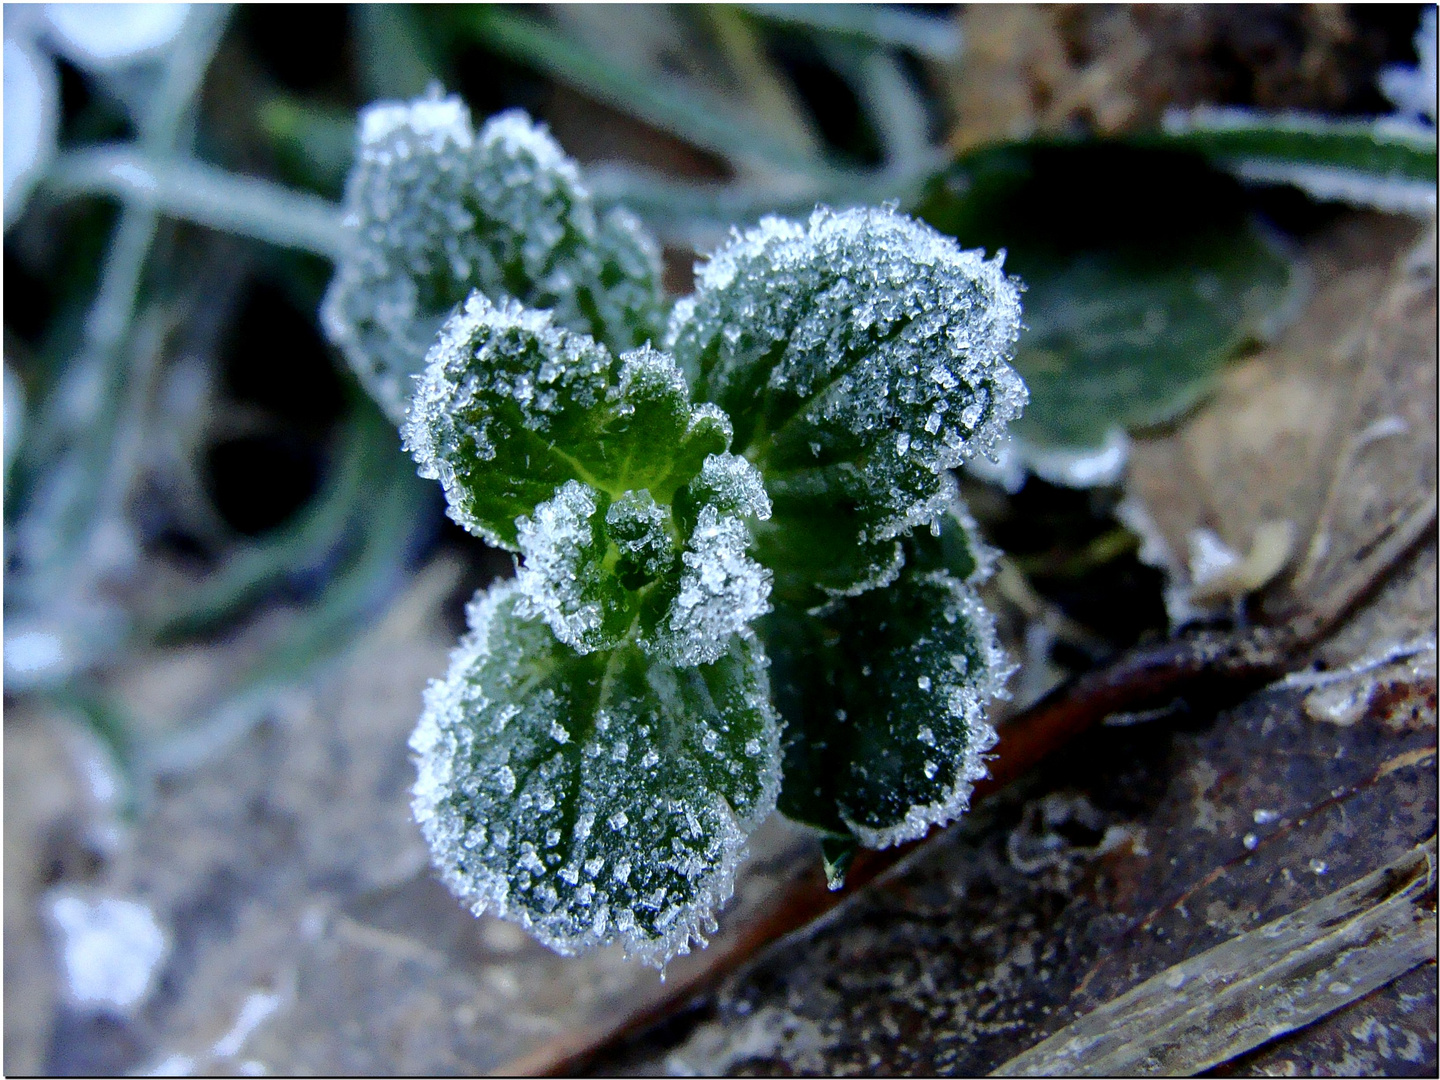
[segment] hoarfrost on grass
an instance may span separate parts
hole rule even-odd
[[[1381,90],[1396,107],[1399,114],[1427,118],[1433,126],[1436,119],[1437,93],[1437,8],[1432,4],[1422,8],[1420,25],[1413,39],[1418,62],[1417,66],[1396,65],[1381,69],[1379,80]]]
[[[18,218],[32,189],[39,180],[55,153],[59,121],[60,89],[54,66],[34,42],[19,34],[6,34],[3,40],[4,125],[3,182],[4,222],[7,227]]]
[[[182,3],[53,3],[44,6],[45,18],[57,47],[73,63],[88,70],[109,72],[156,56],[173,41],[185,23],[191,5]]]

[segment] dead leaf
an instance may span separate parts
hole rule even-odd
[[[1277,342],[1227,371],[1209,400],[1177,425],[1134,441],[1126,494],[1152,527],[1150,556],[1165,562],[1180,585],[1191,586],[1182,557],[1197,534],[1209,529],[1231,549],[1249,552],[1271,522],[1295,522],[1303,567],[1270,596],[1267,611],[1295,616],[1315,611],[1350,587],[1365,555],[1416,518],[1435,491],[1435,294],[1432,232],[1416,246],[1417,225],[1407,220],[1356,214],[1343,218],[1311,240],[1303,253],[1315,288],[1303,314]]]

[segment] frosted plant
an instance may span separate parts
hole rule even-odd
[[[831,883],[837,886],[856,847],[898,844],[962,813],[995,737],[984,712],[1008,674],[989,617],[972,588],[990,564],[948,470],[994,445],[1026,396],[1008,361],[1019,329],[1018,288],[1000,266],[890,209],[815,212],[806,224],[769,219],[734,239],[698,271],[696,294],[674,306],[665,336],[641,334],[638,296],[654,297],[652,263],[636,258],[634,290],[577,255],[557,278],[531,269],[498,289],[484,271],[471,215],[433,212],[465,201],[435,191],[477,192],[504,203],[487,177],[543,178],[548,191],[582,192],[575,166],[519,116],[490,122],[488,158],[473,153],[461,105],[434,97],[366,113],[363,157],[350,184],[352,215],[363,217],[362,192],[382,192],[388,208],[373,216],[373,260],[342,265],[326,307],[346,348],[390,357],[387,378],[419,368],[406,358],[427,335],[431,341],[401,431],[423,474],[441,481],[453,519],[474,534],[521,557],[516,577],[477,593],[447,675],[430,686],[412,744],[419,771],[413,806],[445,880],[477,910],[512,918],[562,954],[616,941],[657,966],[711,933],[751,831],[774,807],[821,830]],[[555,201],[517,191],[505,250],[550,252],[584,200]],[[610,308],[556,281],[601,281]],[[631,220],[619,217],[630,253],[654,250]],[[561,265],[548,255],[523,266]]]
[[[516,615],[543,620],[560,641],[583,654],[632,642],[651,654],[685,665],[714,662],[726,651],[732,634],[752,636],[748,622],[768,609],[770,573],[746,554],[746,519],[768,517],[771,508],[755,466],[728,451],[730,423],[714,405],[692,406],[683,377],[670,357],[647,346],[616,356],[592,338],[554,326],[551,313],[528,310],[511,301],[499,309],[475,293],[439,334],[403,432],[424,476],[441,480],[455,521],[494,544],[523,552]]]
[[[715,927],[714,913],[728,897],[747,833],[774,807],[779,779],[778,725],[769,701],[764,660],[758,643],[732,634],[723,653],[708,664],[683,666],[652,658],[631,644],[583,654],[558,641],[545,624],[520,614],[521,593],[514,582],[504,582],[477,596],[468,613],[471,630],[453,653],[449,674],[427,690],[424,714],[411,742],[420,762],[414,809],[449,886],[481,911],[513,919],[563,955],[620,938],[640,958],[661,964]]]
[[[544,129],[514,110],[492,118],[476,134],[467,107],[457,98],[433,94],[408,104],[389,102],[370,106],[361,114],[358,153],[345,193],[346,249],[322,309],[322,323],[368,390],[395,421],[403,420],[414,377],[422,372],[427,351],[444,319],[475,289],[497,301],[508,296],[535,308],[552,309],[561,325],[581,330],[619,349],[658,339],[662,316],[658,247],[629,213],[618,209],[600,215],[574,166]]]
[[[770,523],[756,535],[758,556],[776,571],[779,594],[797,602],[817,602],[825,594],[854,594],[892,581],[903,563],[900,535],[940,519],[953,497],[947,470],[979,451],[990,451],[1025,402],[1026,390],[1006,359],[1018,335],[1020,307],[1016,291],[999,264],[888,208],[835,213],[821,208],[805,225],[769,218],[716,254],[698,275],[696,295],[675,305],[666,339],[699,398],[724,408],[734,421],[736,449],[760,466],[775,507]]]

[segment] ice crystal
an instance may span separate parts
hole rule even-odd
[[[735,449],[760,465],[775,506],[771,527],[757,531],[758,556],[777,573],[777,588],[796,601],[807,598],[807,586],[845,594],[888,583],[898,569],[895,538],[938,517],[951,499],[942,472],[993,446],[1027,399],[1023,384],[1008,363],[1019,331],[1019,292],[1000,264],[890,209],[831,211],[820,208],[805,225],[771,218],[733,240],[698,269],[696,294],[673,310],[667,340],[700,399],[717,403],[735,422]]]
[[[769,611],[770,574],[746,553],[749,535],[741,518],[721,515],[714,506],[704,506],[683,556],[684,569],[657,648],[658,653],[678,663],[713,662],[723,651],[731,634],[748,633],[751,621]]]
[[[517,111],[493,117],[475,134],[468,109],[458,98],[433,95],[408,103],[384,102],[361,113],[357,162],[349,178],[345,198],[346,247],[322,310],[323,325],[369,391],[397,423],[404,417],[413,381],[443,320],[476,288],[497,301],[509,297],[532,307],[554,310],[556,321],[624,349],[658,338],[661,315],[658,248],[631,215],[621,210],[599,215],[574,165],[545,130]]]
[[[631,954],[658,966],[714,930],[714,913],[729,895],[747,835],[774,806],[779,780],[778,724],[770,703],[765,660],[756,643],[735,636],[714,664],[677,669],[631,646],[582,656],[557,641],[545,624],[518,615],[519,589],[506,581],[477,596],[468,612],[470,631],[452,655],[449,673],[427,689],[424,714],[411,742],[418,768],[413,807],[445,881],[477,911],[513,919],[562,955],[620,940]],[[552,737],[557,725],[569,734],[564,742]]]

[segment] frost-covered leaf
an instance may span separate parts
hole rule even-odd
[[[399,423],[436,332],[451,311],[477,288],[497,303],[508,296],[534,308],[554,310],[557,323],[589,334],[621,351],[658,338],[662,320],[659,250],[633,217],[622,211],[599,214],[575,166],[545,130],[518,112],[502,113],[474,133],[468,109],[458,98],[431,96],[407,104],[388,102],[372,106],[361,115],[358,154],[345,195],[347,246],[321,313],[326,331],[388,414]]]
[[[928,528],[917,529],[907,537],[904,544],[907,569],[921,572],[942,570],[966,585],[977,585],[991,576],[997,552],[981,540],[977,523],[960,497],[957,486],[946,509]]]
[[[1009,673],[995,639],[993,623],[970,585],[988,575],[991,553],[977,538],[973,522],[957,499],[939,521],[939,535],[920,529],[905,540],[906,567],[892,587],[836,600],[819,617],[782,606],[758,624],[773,663],[771,675],[776,704],[786,726],[784,781],[778,807],[786,814],[828,833],[827,870],[837,888],[848,862],[852,844],[881,848],[922,835],[931,824],[948,822],[965,810],[973,781],[983,774],[983,754],[995,741],[985,710]]]
[[[786,815],[872,847],[885,847],[922,836],[931,825],[949,822],[965,811],[974,781],[984,775],[983,753],[996,741],[985,708],[1001,687],[1005,672],[990,616],[971,589],[943,571],[905,571],[893,586],[842,600],[819,620],[781,608],[761,623],[772,660],[776,704],[786,724],[784,783],[779,805]]]
[[[520,544],[526,558],[518,573],[521,615],[543,619],[559,639],[583,654],[631,641],[650,653],[681,666],[713,662],[727,650],[732,634],[751,635],[748,624],[769,610],[770,574],[746,554],[749,538],[745,519],[769,509],[756,472],[745,460],[728,454],[709,457],[699,478],[685,489],[690,501],[711,494],[703,490],[707,473],[736,472],[759,493],[756,500],[729,504],[705,502],[685,533],[669,508],[656,503],[647,490],[629,491],[616,499],[576,481],[570,481],[532,517],[519,520]]]
[[[1288,315],[1295,291],[1290,259],[1250,220],[1241,186],[1194,155],[1109,145],[998,148],[969,155],[933,184],[921,204],[921,216],[966,244],[1005,245],[1008,265],[1026,282],[1025,323],[1014,362],[1031,392],[1029,408],[1014,429],[1018,442],[1038,450],[1105,450],[1117,430],[1164,422],[1193,404],[1222,364],[1246,340],[1270,335]]]
[[[469,531],[511,551],[520,547],[516,519],[533,513],[571,479],[617,497],[629,490],[647,489],[656,502],[669,505],[678,490],[698,474],[706,457],[728,449],[729,421],[714,407],[691,408],[684,379],[669,356],[646,347],[617,356],[588,336],[561,328],[551,313],[526,309],[511,301],[497,307],[477,292],[445,325],[428,357],[428,364],[403,431],[423,475],[442,480],[453,518]]]
[[[714,406],[691,407],[683,378],[669,356],[646,347],[617,356],[585,335],[556,328],[550,313],[525,310],[512,301],[498,309],[477,292],[442,330],[404,431],[424,475],[441,480],[455,521],[491,542],[524,552],[519,576],[524,615],[543,619],[561,641],[584,653],[633,641],[649,652],[679,664],[710,663],[769,606],[770,574],[748,555],[747,519],[768,517],[770,504],[755,466],[726,452],[729,424]]]
[[[519,616],[520,593],[512,581],[477,595],[468,612],[471,630],[454,653],[448,675],[427,690],[425,709],[411,743],[419,766],[413,806],[446,883],[475,908],[515,921],[562,955],[620,940],[630,953],[658,967],[714,929],[714,914],[729,896],[747,835],[774,806],[779,779],[778,723],[770,703],[765,657],[755,642],[733,637],[716,663],[678,669],[631,646],[581,656],[557,641],[545,624]]]
[[[805,225],[769,218],[716,253],[698,272],[696,294],[673,311],[667,339],[699,400],[717,403],[735,422],[734,449],[760,465],[775,508],[771,522],[756,530],[756,556],[776,573],[777,594],[802,605],[884,584],[899,571],[902,555],[896,538],[941,514],[951,497],[943,471],[992,446],[1025,402],[1025,388],[1007,362],[1019,330],[1019,294],[999,264],[888,208],[834,212],[821,209]]]

